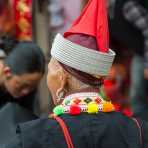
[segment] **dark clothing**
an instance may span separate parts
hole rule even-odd
[[[142,1],[140,2],[138,2],[134,0],[130,0],[125,4],[123,12],[125,17],[128,22],[129,22],[138,29],[142,32],[144,39],[144,64],[145,68],[148,68],[148,12],[146,6],[142,5]]]
[[[136,108],[135,117],[139,117],[143,120],[147,121],[148,123],[148,91],[147,93],[148,87],[148,80],[144,80],[143,85],[145,85],[145,90],[143,91],[147,94],[145,94],[145,99],[142,99],[143,97],[138,98],[140,99],[134,100],[135,101],[133,105],[133,107],[138,107]]]
[[[119,43],[125,48],[129,50],[132,50],[140,55],[144,56],[143,55],[144,51],[144,38],[141,31],[128,21],[126,19],[123,12],[124,5],[129,1],[127,0],[116,0],[114,8],[114,12],[112,17],[109,22],[110,24],[110,30],[111,40],[113,39],[117,41]],[[139,3],[142,3],[142,1],[136,0],[134,1],[139,1]]]
[[[19,123],[21,123],[29,121],[35,119],[37,119],[37,117],[34,113],[34,103],[36,95],[36,91],[35,91],[24,97],[18,98],[14,98],[8,93],[3,89],[1,87],[0,92],[0,132],[0,148],[4,148],[7,143],[9,143],[10,140],[11,142],[12,137],[15,137],[16,135],[16,128]]]
[[[11,141],[12,137],[15,137],[16,135],[16,128],[19,123],[21,123],[29,121],[37,118],[37,117],[33,112],[34,110],[33,105],[34,107],[35,96],[35,92],[32,93],[24,97],[20,98],[14,98],[8,93],[1,89],[0,92],[0,132],[0,148],[3,148],[7,143],[7,142]]]
[[[148,103],[146,94],[148,89],[145,87],[147,87],[147,83],[144,79],[144,74],[143,76],[144,68],[148,67],[147,65],[148,61],[148,12],[146,8],[147,7],[144,2],[148,1],[146,0],[115,0],[115,3],[114,12],[110,20],[110,28],[111,40],[113,39],[118,42],[119,42],[121,46],[124,46],[123,49],[128,49],[128,54],[130,53],[129,51],[133,50],[134,55],[135,54],[131,64],[131,101],[135,115],[143,119],[148,121],[148,115],[147,117],[148,109]],[[121,52],[119,50],[119,56],[121,56]]]
[[[78,116],[62,115],[61,117],[65,122],[68,127],[74,146],[74,148],[142,148],[142,145],[140,143],[140,133],[138,128],[135,122],[131,119],[125,116],[120,113],[115,112],[109,113],[101,113],[101,112],[97,114],[91,115],[84,113]],[[61,128],[57,122],[53,119],[42,118],[42,119],[35,120],[24,124],[20,125],[17,131],[19,136],[13,138],[11,142],[4,148],[62,148],[66,148],[67,146]],[[148,148],[148,124],[141,121],[141,125],[143,130],[143,148]]]
[[[29,121],[37,118],[34,114],[30,112],[26,109],[22,107],[17,104],[13,103],[8,103],[0,109],[0,132],[1,130],[0,135],[0,148],[4,147],[5,145],[11,141],[12,137],[15,137],[16,135],[16,128],[19,123],[21,123]]]
[[[32,111],[33,111],[33,107],[36,95],[36,91],[33,92],[26,96],[18,98],[15,98],[9,94],[9,93],[4,90],[5,89],[0,88],[0,108],[6,104],[6,103],[10,102],[14,102]]]

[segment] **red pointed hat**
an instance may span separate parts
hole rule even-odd
[[[75,69],[92,75],[99,76],[106,76],[111,66],[115,56],[115,52],[110,49],[109,48],[109,38],[108,23],[106,7],[105,2],[107,0],[90,0],[82,12],[82,14],[78,17],[69,30],[65,32],[63,36],[59,34],[56,36],[52,46],[51,55],[55,58],[60,62]]]

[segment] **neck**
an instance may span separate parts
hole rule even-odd
[[[100,89],[99,88],[87,87],[86,88],[76,89],[68,92],[64,95],[63,99],[61,99],[58,103],[54,103],[56,104],[54,105],[61,104],[66,97],[73,94],[80,93],[89,92],[87,93],[91,92],[98,93],[100,92]]]
[[[90,92],[98,93],[99,92],[99,88],[87,87],[88,88],[84,88],[77,90],[71,91],[67,93],[66,93],[65,97],[66,96],[77,93]]]
[[[1,76],[0,79],[0,87],[4,87],[4,76]]]
[[[4,73],[4,65],[3,61],[0,60],[0,87],[3,86],[4,86],[4,78],[5,80]]]

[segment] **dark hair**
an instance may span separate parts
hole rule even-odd
[[[0,48],[4,51],[6,55],[9,55],[17,44],[18,44],[18,40],[17,40],[13,37],[9,35],[4,34],[4,36],[3,34],[0,38]]]
[[[19,75],[27,73],[32,73],[36,72],[43,73],[45,72],[45,58],[40,48],[34,43],[30,41],[22,41],[17,44],[9,54],[5,60],[4,61],[5,65],[9,66],[13,74]]]

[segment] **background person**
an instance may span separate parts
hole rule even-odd
[[[25,41],[17,44],[12,50],[9,54],[4,60],[0,62],[0,106],[2,106],[6,103],[10,101],[11,102],[16,102],[21,105],[27,108],[32,109],[33,102],[35,97],[35,92],[34,92],[37,88],[40,81],[45,71],[45,59],[43,54],[41,50],[35,43],[29,41]]]
[[[128,67],[130,64],[130,100],[132,104],[134,113],[135,114],[142,118],[147,120],[147,116],[143,116],[142,114],[147,114],[147,90],[146,72],[147,70],[147,52],[148,48],[147,44],[148,34],[147,36],[148,24],[148,20],[147,22],[148,14],[147,7],[143,0],[109,0],[110,28],[111,42],[118,53],[118,57],[122,57],[122,53],[126,53],[126,60],[129,63],[125,66]],[[129,56],[131,58],[131,62],[127,60]],[[145,76],[144,78],[144,74],[145,72]],[[132,59],[131,55],[133,56]]]
[[[41,50],[35,43],[27,41],[23,41],[25,42],[16,43],[16,45],[5,53],[9,54],[4,58],[4,59],[0,61],[0,122],[0,128],[1,132],[0,135],[0,147],[4,147],[12,138],[16,136],[16,134],[15,130],[18,124],[21,123],[31,120],[35,119],[37,118],[35,110],[37,109],[37,88],[40,81],[44,73],[45,69],[45,61],[44,56]],[[7,46],[5,47],[8,47],[8,43]]]

